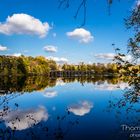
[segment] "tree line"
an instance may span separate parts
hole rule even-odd
[[[52,70],[56,70],[57,68],[56,62],[52,60],[48,60],[44,57],[40,56],[36,57],[30,57],[32,56],[27,57],[23,56],[18,57],[10,56],[0,56],[0,75],[37,75],[41,74],[45,75],[49,75],[49,72]]]
[[[10,56],[0,56],[0,75],[42,75],[50,75],[50,72],[60,72],[60,71],[67,75],[68,73],[65,72],[73,72],[77,74],[81,73],[81,76],[88,73],[88,74],[92,75],[90,74],[125,74],[129,75],[132,74],[139,74],[140,70],[140,65],[132,65],[128,67],[127,66],[122,64],[121,68],[119,67],[121,66],[116,63],[107,63],[109,64],[96,63],[90,64],[80,63],[77,65],[72,64],[68,64],[58,65],[55,61],[44,58],[46,57],[40,56],[35,57],[27,56],[29,57],[23,56],[18,57]],[[130,72],[132,73],[129,73]]]
[[[99,75],[101,76],[89,77],[70,77],[54,78],[42,76],[13,76],[9,77],[5,76],[0,76],[0,95],[6,94],[10,94],[14,93],[19,92],[22,94],[25,92],[30,92],[28,93],[35,91],[42,91],[46,88],[53,87],[57,85],[62,82],[63,83],[67,83],[78,82],[82,84],[83,85],[86,83],[90,83],[100,85],[98,84],[102,84],[106,82],[109,84],[113,84],[113,85],[117,84],[121,82],[127,82],[131,80],[131,77],[128,76],[128,77],[125,76],[120,78],[120,77],[109,76],[105,76]]]
[[[119,75],[117,74],[126,75],[138,75],[140,72],[140,65],[134,65],[130,64],[132,65],[129,64],[129,68],[128,66],[125,65],[127,64],[122,64],[120,67],[120,64],[114,63],[109,63],[105,64],[101,63],[86,64],[82,63],[78,65],[73,65],[65,64],[62,66],[62,70],[65,71],[80,71],[84,72],[88,71],[92,71],[96,74],[115,74]]]

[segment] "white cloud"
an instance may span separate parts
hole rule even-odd
[[[12,54],[5,54],[8,56],[12,56],[19,57],[23,54],[19,53],[14,53]]]
[[[7,51],[9,49],[5,46],[0,45],[0,51]]]
[[[23,50],[24,53],[28,53],[30,51],[26,50]]]
[[[48,56],[50,57],[47,57],[47,59],[53,60],[57,62],[59,64],[63,64],[68,62],[68,59],[63,57],[59,58],[59,57]]]
[[[137,6],[140,6],[140,0],[137,1]]]
[[[129,61],[130,63],[133,59],[134,58],[130,55],[128,55],[121,58],[125,61]]]
[[[48,116],[48,112],[47,112],[45,107],[43,106],[39,106],[38,108],[34,109],[35,108],[23,110],[17,110],[11,111],[5,116],[3,116],[3,120],[4,120],[7,127],[9,126],[12,129],[14,129],[15,126],[17,130],[23,130],[31,127],[35,124],[39,123],[39,122],[44,120],[44,121],[48,120],[49,114]],[[32,119],[26,116],[32,116],[33,119]],[[19,118],[20,120],[20,121],[17,119],[15,118]],[[34,121],[35,120],[37,121]]]
[[[12,56],[19,57],[23,54],[19,53],[15,53],[10,56]]]
[[[104,59],[113,60],[115,56],[115,54],[113,53],[98,53],[100,54],[95,54],[95,57],[100,59]]]
[[[83,28],[78,28],[72,31],[73,32],[68,32],[66,33],[68,37],[76,39],[78,39],[80,43],[88,43],[92,41],[93,40],[93,36],[91,35],[90,31],[86,30]]]
[[[57,52],[57,47],[52,45],[46,45],[44,48],[45,51],[48,52],[54,53]]]
[[[43,96],[48,98],[52,98],[57,96],[57,91],[45,91],[43,94]]]
[[[82,101],[77,104],[74,104],[70,106],[68,110],[76,115],[80,116],[84,116],[85,114],[89,113],[92,107],[93,107],[92,103],[91,103],[87,101]]]
[[[94,56],[99,59],[113,60],[115,58],[116,54],[114,53],[98,53],[100,54],[95,54]],[[119,57],[123,59],[122,60],[131,62],[133,58],[132,57],[131,55],[127,55],[125,56],[121,56]]]
[[[8,16],[8,17],[4,23],[0,23],[0,33],[7,34],[5,35],[18,34],[23,34],[34,35],[38,35],[40,37],[45,37],[47,34],[50,28],[49,24],[46,22],[42,23],[40,20],[33,17],[29,15],[21,13],[22,14],[13,14],[12,16]]]

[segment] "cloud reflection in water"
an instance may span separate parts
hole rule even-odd
[[[74,104],[70,105],[69,109],[68,110],[74,114],[80,116],[84,116],[85,114],[89,113],[92,108],[93,108],[93,104],[91,102],[87,101],[80,101],[78,104]]]
[[[47,121],[49,116],[47,111],[45,107],[44,106],[40,106],[37,108],[32,108],[24,110],[18,110],[10,111],[7,115],[3,117],[3,119],[5,122],[5,124],[6,126],[11,128],[12,129],[16,128],[18,130],[23,130],[31,127],[42,121]]]

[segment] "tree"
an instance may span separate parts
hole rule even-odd
[[[87,3],[90,1],[86,0],[80,0],[80,3],[79,1],[78,6],[75,13],[74,17],[76,20],[82,9],[83,21],[81,25],[82,26],[84,26],[86,24],[86,20],[87,8]],[[59,7],[58,5],[59,8],[63,7],[64,9],[68,9],[72,3],[73,0],[59,0]],[[115,0],[106,0],[106,1],[108,5],[108,12],[110,16],[110,7],[111,5]],[[121,1],[119,0],[117,0],[117,1]]]

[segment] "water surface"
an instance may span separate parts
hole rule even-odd
[[[131,90],[131,88],[126,80],[121,80],[117,78],[104,77],[76,78],[64,78],[50,79],[47,77],[43,77],[27,77],[18,78],[2,77],[0,79],[1,83],[0,92],[1,90],[0,107],[1,108],[0,115],[0,137],[4,139],[16,139],[20,140],[31,139],[63,140],[77,140],[75,139],[84,140],[94,140],[92,139],[99,140],[119,140],[123,139],[123,140],[131,138],[136,139],[140,138],[139,134],[138,136],[139,131],[135,130],[136,131],[123,130],[122,125],[133,126],[139,126],[140,106],[139,102],[132,102],[126,95],[128,90]],[[131,136],[133,132],[135,135]]]

